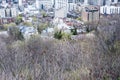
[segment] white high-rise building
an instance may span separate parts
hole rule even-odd
[[[17,12],[18,12],[16,8],[5,8],[7,9],[3,8],[1,9],[0,10],[0,17],[3,18],[16,17],[17,16]]]
[[[69,0],[55,0],[55,9],[64,8],[62,7],[67,7],[68,1]]]
[[[36,4],[35,2],[36,6],[36,8],[41,9],[43,8],[46,9],[52,8],[53,2],[55,1],[51,0],[36,0]]]
[[[111,3],[114,3],[112,4],[120,2],[120,0],[111,0]]]
[[[61,17],[62,18],[67,17],[68,7],[68,0],[55,0],[55,17]]]
[[[120,0],[85,0],[83,1],[84,5],[89,5],[87,4],[92,5],[109,5],[114,4],[120,2]]]
[[[39,9],[40,7],[40,5],[39,0],[36,0],[36,8]]]
[[[88,0],[84,0],[84,5],[88,5]]]
[[[108,0],[84,0],[84,4],[82,5],[104,5],[108,3]]]
[[[100,13],[103,14],[120,14],[120,7],[118,6],[101,6],[100,9]]]
[[[21,0],[19,0],[18,3],[19,7],[20,6],[24,5],[22,3],[24,2]]]
[[[15,17],[19,14],[17,12],[19,11],[15,8],[11,8],[11,13],[12,17]]]
[[[0,9],[0,18],[4,18],[5,16],[5,10],[4,9]]]

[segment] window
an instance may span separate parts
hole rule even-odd
[[[104,0],[103,3],[103,5],[106,5],[106,0]]]
[[[117,8],[115,8],[115,13],[117,13]]]
[[[118,11],[118,7],[117,9],[117,13],[120,13]]]
[[[72,3],[74,1],[72,0],[68,0],[68,3]]]
[[[112,15],[114,13],[114,9],[112,7],[111,11],[112,9]]]
[[[107,12],[107,6],[105,9],[105,15]]]
[[[110,8],[110,13],[111,15],[112,11]]]
[[[114,0],[111,1],[114,2]]]
[[[14,3],[18,3],[18,0],[13,0]]]
[[[2,3],[2,0],[0,0],[0,3]]]
[[[119,15],[120,13],[120,7],[119,9]]]
[[[105,13],[105,8],[103,8],[103,13]]]

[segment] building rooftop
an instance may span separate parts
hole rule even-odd
[[[96,11],[100,10],[99,9],[99,7],[98,6],[94,6],[88,5],[90,6],[86,6],[85,8],[87,12]]]

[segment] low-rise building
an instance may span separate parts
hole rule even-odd
[[[77,29],[77,32],[80,33],[85,33],[86,32],[86,28],[83,23],[83,22],[76,20],[68,18],[63,18],[65,19],[59,18],[57,18],[53,20],[53,23],[56,29],[57,28],[59,30],[60,30],[66,33],[71,33],[72,28],[73,29]]]
[[[29,39],[31,36],[38,35],[38,33],[37,29],[33,28],[35,27],[22,26],[18,26],[19,29],[25,39]]]
[[[34,6],[36,5],[28,5],[28,7],[26,8],[24,8],[23,13],[25,14],[29,13],[30,15],[34,15],[39,13],[39,10]]]

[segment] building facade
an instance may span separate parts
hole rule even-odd
[[[52,8],[54,2],[52,1],[54,0],[36,0],[36,8],[39,9],[45,9]]]
[[[1,24],[13,22],[15,17],[17,16],[17,12],[18,12],[16,8],[4,8],[0,9],[0,22]]]
[[[100,9],[100,13],[103,14],[109,14],[107,15],[112,14],[120,14],[120,6],[101,6]]]
[[[68,0],[55,0],[55,17],[59,17],[62,18],[67,17],[68,7]]]
[[[100,17],[99,10],[100,9],[96,6],[86,6],[88,7],[83,7],[81,17],[84,22],[89,22],[98,21]]]
[[[84,5],[108,5],[115,4],[120,2],[120,0],[83,0],[82,3],[83,1]]]

